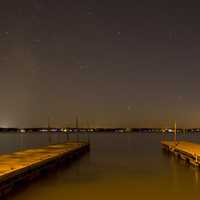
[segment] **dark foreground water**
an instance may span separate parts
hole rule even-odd
[[[167,155],[161,150],[160,145],[161,135],[157,134],[151,134],[133,133],[125,134],[95,133],[90,136],[91,148],[91,152],[80,159],[63,168],[53,172],[46,177],[44,177],[26,186],[22,189],[7,197],[10,200],[53,200],[59,199],[74,200],[79,200],[126,199],[136,199],[140,200],[145,199],[197,199],[200,195],[200,169],[190,166],[172,156]],[[9,133],[0,135],[0,149],[1,153],[13,152],[20,149],[40,146],[48,144],[50,138],[45,134],[28,134],[22,135]],[[200,135],[191,135],[178,137],[184,139],[200,143]],[[53,142],[61,142],[67,139],[66,135],[57,136],[55,134],[52,139]],[[79,134],[79,139],[86,140],[88,135]],[[76,139],[75,135],[71,135],[71,139]]]

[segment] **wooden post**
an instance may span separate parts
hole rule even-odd
[[[174,141],[175,145],[177,141],[176,135],[177,131],[176,129],[177,129],[176,125],[176,121],[175,120],[174,129]]]
[[[76,142],[79,142],[79,132],[77,132],[76,135],[77,139],[76,137]]]
[[[164,142],[165,141],[167,136],[167,134],[166,130],[162,130],[164,136],[163,137]]]
[[[22,150],[24,145],[23,137],[23,133],[20,132],[20,150]]]
[[[88,145],[90,142],[90,134],[89,136],[90,133],[88,131],[87,135],[87,139]]]
[[[67,133],[66,132],[67,138],[68,143],[70,138],[69,137],[69,133],[68,132]]]

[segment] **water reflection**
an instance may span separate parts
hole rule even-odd
[[[200,194],[199,169],[187,164],[182,160],[161,150],[160,141],[163,136],[156,134],[142,134],[138,133],[122,134],[95,133],[90,135],[88,139],[88,134],[78,134],[78,140],[90,140],[91,144],[91,153],[65,167],[61,170],[57,171],[38,181],[31,184],[16,194],[9,197],[10,200],[27,200],[38,199],[36,200],[55,199],[84,199],[91,200],[96,199],[155,199],[179,199],[198,198]],[[0,135],[0,150],[2,153],[16,151],[19,147],[20,140],[19,135],[13,134]],[[39,134],[33,134],[23,135],[23,148],[36,147],[46,145],[49,143],[47,134]],[[59,135],[51,134],[52,143],[61,142],[68,140],[77,140],[77,135],[73,134],[67,135],[63,134]],[[186,139],[192,141],[200,141],[200,136],[196,135],[188,136],[178,136],[182,140]]]

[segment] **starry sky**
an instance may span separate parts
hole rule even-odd
[[[193,2],[187,1],[133,0],[129,1],[103,0],[16,0],[1,1],[0,13],[0,127],[31,127],[46,126],[48,117],[50,117],[51,126],[74,126],[75,116],[79,116],[79,124],[83,127],[164,127],[176,120],[179,127],[200,127],[200,95],[199,91],[200,79],[200,19],[199,6]]]

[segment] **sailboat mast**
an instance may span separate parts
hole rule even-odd
[[[177,130],[176,122],[175,120],[174,127],[174,140],[175,144],[177,140],[176,136]]]

